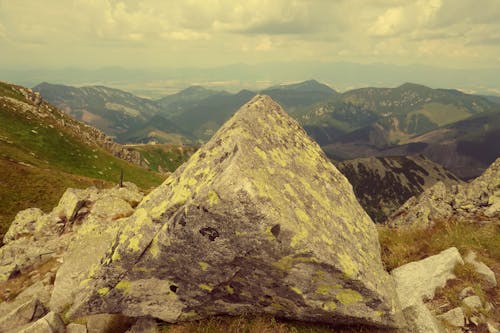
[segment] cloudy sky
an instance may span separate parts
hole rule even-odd
[[[124,66],[136,68],[202,66],[207,67],[235,63],[252,64],[271,61],[345,61],[361,63],[418,64],[458,68],[500,68],[500,0],[275,0],[271,1],[255,0],[238,1],[226,0],[0,0],[0,67],[13,69],[34,67],[55,68],[70,66],[97,68],[104,66]]]

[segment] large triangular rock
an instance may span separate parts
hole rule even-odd
[[[316,143],[312,141],[298,124],[267,96],[257,96],[239,110],[217,133],[162,185],[148,195],[129,219],[102,262],[102,267],[90,276],[69,313],[73,317],[94,313],[122,313],[129,316],[149,316],[172,322],[201,318],[218,314],[238,315],[267,313],[286,318],[333,323],[361,323],[385,327],[400,325],[399,309],[392,280],[382,267],[376,227],[357,201],[347,180],[329,161]]]

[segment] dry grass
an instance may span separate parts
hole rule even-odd
[[[482,217],[477,216],[467,220],[446,220],[437,222],[432,228],[418,230],[410,229],[395,229],[384,226],[379,226],[379,238],[382,249],[382,260],[387,270],[391,270],[409,262],[420,260],[429,256],[434,255],[450,247],[457,247],[463,255],[469,250],[474,250],[487,265],[496,266],[500,261],[500,222],[498,219],[486,220]]]
[[[161,333],[326,333],[330,332],[337,333],[375,333],[380,331],[372,327],[336,327],[324,324],[280,320],[271,316],[249,317],[228,317],[220,316],[203,320],[169,325],[165,324],[161,329]]]
[[[228,318],[230,317],[216,317],[201,321],[200,321],[177,324],[168,326],[163,328],[162,332],[175,333],[214,333],[218,332],[231,333],[272,333],[288,333],[289,331],[284,324],[276,322],[276,320],[272,318],[259,318],[249,319],[242,317]]]
[[[457,247],[462,255],[473,249],[478,255],[478,259],[488,265],[494,272],[498,279],[500,275],[500,219],[488,219],[481,216],[474,216],[467,220],[458,220],[440,221],[430,228],[421,230],[403,229],[392,229],[385,226],[379,226],[379,236],[382,249],[382,257],[385,267],[390,270],[412,261],[416,261],[438,253],[450,247]],[[470,263],[456,266],[454,273],[457,278],[449,281],[445,287],[437,290],[435,298],[428,304],[438,313],[443,313],[463,304],[458,294],[466,287],[472,287],[475,295],[479,296],[484,304],[490,303],[493,307],[492,311],[480,310],[484,316],[491,319],[500,318],[500,287],[489,288],[487,284]]]

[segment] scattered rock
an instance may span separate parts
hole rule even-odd
[[[464,327],[465,325],[465,316],[462,308],[458,307],[457,307],[443,314],[437,316],[437,318],[447,323],[448,325],[456,327]]]
[[[100,190],[93,187],[84,190],[74,189],[68,189],[63,195],[57,206],[48,214],[40,215],[40,210],[27,210],[19,213],[16,219],[17,223],[13,224],[6,235],[6,244],[0,248],[0,281],[4,281],[19,273],[23,273],[47,262],[52,259],[58,259],[67,249],[69,244],[76,240],[75,232],[82,228],[82,233],[89,232],[102,232],[112,227],[116,220],[133,214],[134,208],[143,196],[135,185],[131,183],[124,183],[125,187]],[[106,225],[98,230],[94,230],[99,221],[106,221]],[[87,220],[89,226],[85,229],[85,225]],[[95,223],[90,223],[91,219]]]
[[[431,226],[434,220],[446,218],[446,217],[451,215],[453,211],[451,205],[451,198],[447,191],[446,185],[440,181],[424,191],[421,195],[412,197],[399,208],[389,219],[389,225],[394,226],[407,226],[421,228]]]
[[[394,227],[400,226],[422,228],[430,227],[437,220],[453,218],[469,218],[477,214],[492,217],[500,215],[500,158],[498,158],[483,174],[469,183],[461,185],[453,185],[447,188],[443,183],[438,183],[425,191],[417,197],[412,197],[395,212],[389,219],[388,224]]]
[[[493,271],[486,265],[484,263],[477,260],[477,254],[472,251],[470,251],[464,258],[465,262],[469,263],[474,266],[474,267],[476,271],[484,280],[487,284],[489,288],[493,288],[497,286],[497,283],[495,275]]]
[[[11,311],[0,318],[0,332],[5,332],[29,323],[38,319],[44,316],[47,312],[46,308],[38,299],[34,298],[20,305],[16,308]]]
[[[269,97],[257,96],[230,119],[205,146],[200,149],[162,185],[148,195],[127,221],[102,261],[102,265],[83,288],[70,311],[71,318],[98,312],[121,313],[132,316],[148,316],[171,322],[204,318],[214,315],[267,314],[299,320],[335,323],[362,323],[394,328],[403,324],[392,281],[382,266],[377,232],[374,224],[358,203],[347,180],[331,163],[321,150],[289,116]]]
[[[472,316],[469,318],[469,322],[473,324],[473,325],[477,327],[478,326],[479,326],[481,322],[481,318],[477,316]]]
[[[476,295],[472,296],[469,296],[463,299],[463,304],[473,311],[478,310],[482,308],[482,303],[480,298]]]
[[[405,330],[402,331],[405,333],[444,333],[444,330],[441,326],[437,320],[423,302],[418,302],[403,309],[403,313],[406,321],[407,322],[407,326]]]
[[[475,293],[472,287],[466,287],[459,293],[459,297],[460,299],[464,299],[465,297],[474,295]]]
[[[77,215],[79,210],[85,206],[87,202],[92,202],[96,201],[98,195],[98,191],[96,187],[91,187],[86,189],[78,189],[68,188],[63,195],[60,200],[58,205],[54,209],[52,213],[61,219],[65,219],[65,223],[73,223]]]

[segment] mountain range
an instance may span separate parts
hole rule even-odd
[[[258,92],[274,99],[305,128],[309,135],[319,143],[330,158],[340,160],[371,156],[422,154],[453,171],[459,178],[468,179],[478,175],[500,154],[500,150],[490,145],[500,134],[498,118],[500,105],[490,98],[448,89],[432,89],[425,86],[409,83],[393,88],[361,88],[340,93],[314,79],[303,82],[270,87]],[[143,99],[115,89],[99,87],[70,88],[44,83],[33,88],[45,98],[82,121],[86,121],[111,135],[115,135],[118,142],[144,143],[151,142],[186,144],[199,144],[208,140],[222,124],[242,105],[257,93],[248,90],[232,93],[195,86],[157,100]],[[114,119],[124,121],[112,123]],[[65,93],[69,89],[72,94]],[[60,88],[63,93],[58,94]]]

